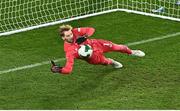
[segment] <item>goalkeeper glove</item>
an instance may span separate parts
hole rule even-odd
[[[54,63],[54,61],[51,61],[52,67],[51,66],[51,71],[54,73],[61,73],[62,71],[62,67],[59,66]]]
[[[78,37],[78,39],[76,39],[76,42],[78,45],[86,41],[87,40],[87,36],[86,35],[84,36]]]

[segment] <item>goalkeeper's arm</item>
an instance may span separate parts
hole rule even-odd
[[[95,29],[91,27],[83,27],[79,28],[76,28],[73,30],[77,31],[79,36],[89,37],[93,35],[95,31]]]
[[[88,37],[92,36],[94,34],[95,30],[94,28],[88,27],[84,27],[80,28],[76,28],[73,30],[79,34],[77,34],[78,36],[76,40],[76,43],[79,44],[80,44],[86,41]]]
[[[73,70],[74,58],[72,55],[66,54],[66,65],[63,67],[59,67],[61,66],[55,65],[55,64],[51,62],[52,64],[51,71],[54,73],[69,74],[73,71],[71,70]]]

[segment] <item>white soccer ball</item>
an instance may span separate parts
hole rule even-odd
[[[93,52],[93,50],[91,46],[86,44],[82,45],[81,44],[79,50],[78,48],[78,53],[80,57],[87,58],[91,56]]]

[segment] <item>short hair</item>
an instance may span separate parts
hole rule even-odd
[[[64,31],[67,31],[72,30],[72,26],[70,25],[61,25],[59,28],[59,34],[62,38],[64,35]]]

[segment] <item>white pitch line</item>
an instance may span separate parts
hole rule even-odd
[[[50,61],[44,61],[44,62],[32,64],[24,66],[14,68],[2,71],[0,71],[0,74],[6,74],[4,73],[14,72],[20,70],[28,69],[39,66],[43,65],[50,64]],[[65,58],[62,58],[54,60],[54,62],[58,62],[64,60],[65,60]]]
[[[164,39],[178,36],[179,34],[180,36],[180,32],[176,32],[178,33],[175,33],[163,36],[158,37],[145,40],[137,41],[139,42],[128,43],[125,45],[130,46],[141,44],[150,42]]]
[[[163,36],[158,37],[145,40],[138,41],[136,42],[128,43],[125,45],[130,46],[141,44],[142,44],[155,41],[164,39],[178,36],[179,34],[180,36],[180,32],[176,32],[178,33],[170,34]],[[6,74],[4,73],[14,72],[20,70],[28,69],[33,68],[38,66],[47,65],[45,64],[50,64],[50,61],[44,61],[44,62],[32,64],[24,66],[14,68],[2,71],[0,71],[0,74]],[[61,61],[66,59],[65,58],[60,58],[53,61],[57,62]]]

